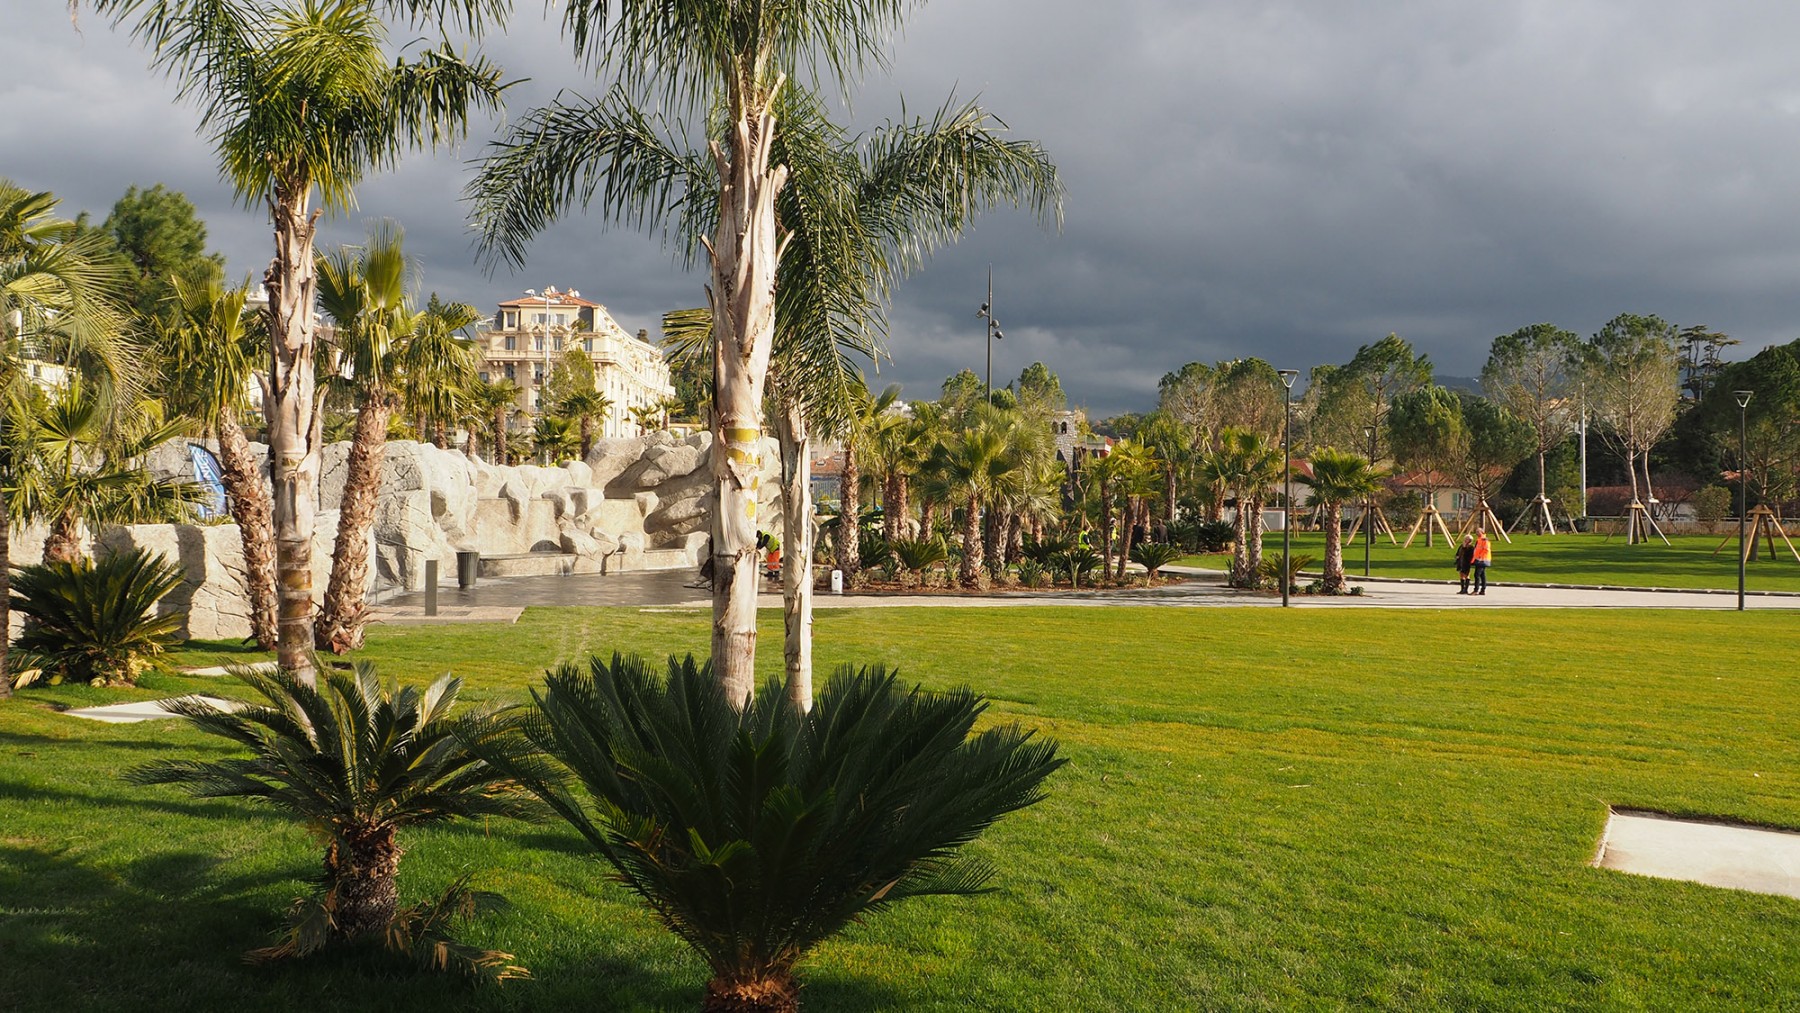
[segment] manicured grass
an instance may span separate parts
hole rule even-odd
[[[976,847],[1002,870],[993,895],[909,903],[852,930],[805,965],[811,1010],[1542,1009],[1770,1009],[1800,995],[1800,902],[1588,868],[1608,803],[1800,826],[1800,754],[1791,727],[1800,626],[1782,612],[1489,611],[1476,624],[1451,611],[1023,608],[824,610],[817,619],[820,663],[888,661],[927,686],[970,684],[992,697],[995,719],[1024,721],[1061,740],[1073,762],[1051,780],[1051,800],[1002,824]],[[251,806],[123,785],[114,773],[157,755],[222,756],[223,747],[174,723],[93,726],[46,709],[125,694],[57,686],[0,708],[0,1006],[25,1009],[499,1009],[692,1010],[706,974],[561,827],[490,824],[414,833],[401,881],[409,898],[427,894],[464,872],[513,899],[514,910],[471,931],[470,941],[515,951],[537,978],[482,990],[368,957],[333,957],[269,970],[240,963],[316,868],[318,846],[301,831]],[[471,697],[516,698],[551,661],[591,649],[659,654],[704,648],[708,618],[699,612],[534,608],[517,625],[376,630],[368,653],[386,673],[417,681],[452,667],[469,678]],[[765,614],[762,666],[773,673],[780,617]],[[187,690],[204,680],[151,676],[146,693]]]
[[[1520,582],[1732,589],[1737,588],[1736,537],[1715,555],[1725,534],[1717,535],[1674,535],[1667,546],[1660,541],[1632,546],[1621,536],[1582,534],[1538,535],[1514,534],[1511,544],[1493,538],[1494,564],[1489,576],[1495,583]],[[1371,552],[1371,575],[1455,580],[1454,564],[1455,544],[1447,544],[1440,535],[1429,548],[1422,534],[1406,549],[1378,537]],[[1753,590],[1800,591],[1800,565],[1778,540],[1779,555],[1772,561],[1765,552],[1747,565],[1747,586]],[[1297,530],[1293,534],[1294,553],[1313,555],[1315,571],[1324,555],[1323,533]],[[1345,542],[1345,570],[1353,577],[1362,575],[1363,541]],[[1186,556],[1179,564],[1220,569],[1229,568],[1229,555]],[[1265,533],[1265,552],[1280,552],[1281,532]],[[1404,529],[1397,536],[1405,542]]]

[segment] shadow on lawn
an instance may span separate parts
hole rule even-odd
[[[182,801],[129,793],[147,791],[119,782],[113,786],[117,794],[87,794],[0,780],[0,800],[16,800],[39,803],[54,801],[82,808],[144,810],[198,818],[262,823],[287,821],[277,819],[276,815],[253,807],[222,801]]]

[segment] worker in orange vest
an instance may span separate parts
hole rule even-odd
[[[1487,572],[1492,560],[1492,551],[1490,542],[1484,530],[1478,530],[1473,554],[1474,586],[1473,594],[1485,595],[1487,588]]]

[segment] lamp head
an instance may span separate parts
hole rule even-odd
[[[1363,428],[1363,435],[1367,438],[1372,439],[1375,433],[1375,428],[1370,425],[1365,425]]]
[[[1294,382],[1298,375],[1298,370],[1288,369],[1276,370],[1284,388],[1291,390]]]
[[[536,289],[529,288],[525,290],[525,291],[528,296],[537,296],[538,294]]]
[[[1734,399],[1740,408],[1746,408],[1752,396],[1753,391],[1745,390],[1738,390],[1733,392]]]

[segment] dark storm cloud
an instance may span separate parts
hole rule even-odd
[[[891,75],[873,71],[855,94],[851,117],[860,126],[937,107],[951,92],[975,98],[1052,151],[1070,190],[1062,232],[1042,230],[1023,213],[996,211],[900,290],[882,382],[904,381],[911,396],[929,396],[948,372],[984,366],[979,306],[991,262],[1006,339],[994,349],[997,381],[1042,358],[1077,399],[1100,413],[1149,407],[1158,376],[1185,361],[1255,354],[1287,366],[1346,360],[1357,345],[1397,330],[1453,374],[1476,372],[1494,335],[1542,319],[1588,334],[1618,311],[1650,312],[1731,332],[1750,349],[1800,333],[1798,201],[1787,181],[1800,153],[1800,79],[1785,48],[1800,26],[1800,11],[1776,2],[1697,6],[1663,2],[1305,3],[1003,1],[925,6],[895,46]],[[261,269],[267,237],[260,215],[234,208],[188,110],[144,70],[143,55],[91,18],[74,34],[59,3],[5,0],[0,39],[0,171],[102,214],[127,184],[166,181],[194,197],[236,273]],[[699,301],[699,277],[678,269],[657,242],[576,219],[540,238],[524,271],[487,277],[473,262],[459,193],[488,126],[458,152],[417,159],[361,189],[362,213],[400,219],[432,289],[485,306],[527,287],[572,286],[608,305],[627,327],[653,326],[662,310]],[[533,77],[508,100],[515,114],[567,87],[593,93],[531,3],[528,16],[484,49],[513,72]],[[355,217],[332,228],[335,240],[351,240],[362,231]]]

